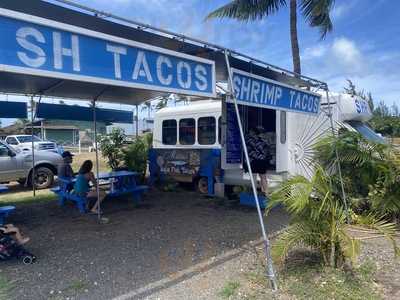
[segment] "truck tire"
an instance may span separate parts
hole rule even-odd
[[[38,189],[45,189],[51,187],[54,182],[54,174],[51,169],[50,169],[46,167],[37,167],[39,168],[35,168],[35,187]],[[32,185],[32,171],[29,176],[29,180],[28,182],[31,187]]]

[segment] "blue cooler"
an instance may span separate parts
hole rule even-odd
[[[241,194],[240,192],[240,205],[242,205],[256,208],[256,202],[253,193],[242,192]],[[259,204],[261,209],[265,209],[267,202],[267,198],[263,195],[258,195]]]

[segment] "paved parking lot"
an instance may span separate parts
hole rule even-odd
[[[104,213],[109,220],[109,224],[99,224],[95,216],[81,215],[71,206],[60,208],[55,201],[42,204],[30,204],[19,208],[9,221],[21,227],[33,239],[27,248],[39,257],[35,265],[25,266],[16,261],[2,263],[1,273],[8,279],[15,282],[13,296],[18,299],[110,299],[168,277],[172,278],[177,274],[194,265],[260,238],[260,233],[256,210],[241,207],[202,197],[191,191],[183,190],[175,192],[150,191],[144,198],[145,204],[137,207],[127,199],[106,200],[103,206]],[[268,231],[273,232],[283,227],[288,221],[286,214],[277,209],[266,219]]]

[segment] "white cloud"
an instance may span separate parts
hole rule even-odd
[[[321,44],[318,45],[313,47],[309,47],[304,50],[304,52],[301,56],[301,57],[303,60],[307,60],[321,57],[325,55],[328,50],[328,49],[327,45]]]
[[[356,85],[357,89],[363,89],[371,92],[376,101],[384,100],[387,103],[400,100],[400,74],[398,71],[400,55],[396,52],[379,49],[367,43],[359,44],[357,42],[346,37],[339,37],[329,43],[325,42],[310,48],[306,48],[302,55],[302,62],[304,73],[327,82],[331,90],[336,91],[343,91],[343,87],[346,83],[346,79],[351,79]]]
[[[343,37],[334,40],[332,47],[332,53],[335,57],[338,63],[344,67],[354,71],[361,71],[363,64],[362,55],[355,42]]]
[[[335,20],[339,19],[346,15],[349,10],[350,10],[351,7],[352,6],[347,3],[344,3],[340,5],[335,5],[331,13],[331,17]]]

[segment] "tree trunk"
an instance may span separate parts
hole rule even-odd
[[[293,71],[298,74],[301,74],[301,66],[300,61],[299,46],[297,32],[297,0],[290,0],[290,33],[291,41],[292,53],[293,67]]]

